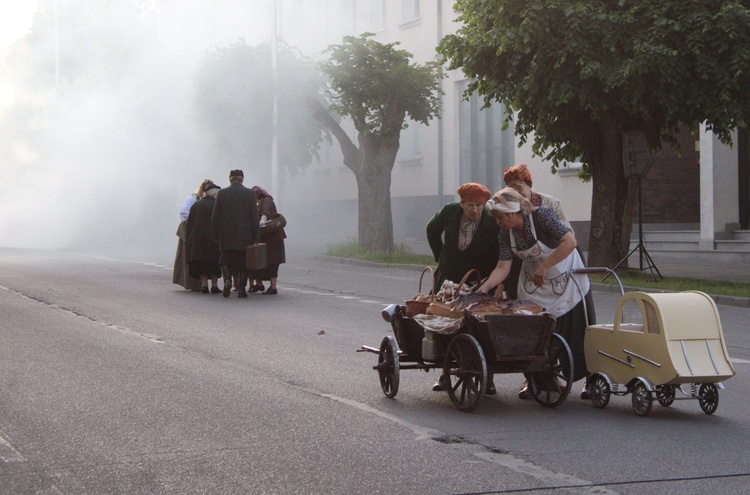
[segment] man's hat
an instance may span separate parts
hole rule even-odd
[[[244,179],[244,175],[243,171],[238,169],[239,170],[234,170],[230,171],[229,177],[243,177]]]

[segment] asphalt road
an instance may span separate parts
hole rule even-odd
[[[119,493],[371,493],[449,494],[470,493],[702,494],[744,493],[750,481],[750,413],[745,405],[750,388],[750,309],[720,306],[726,341],[738,375],[726,382],[716,414],[704,415],[696,401],[677,401],[670,409],[655,405],[648,417],[635,416],[628,397],[614,397],[603,411],[573,396],[555,410],[515,398],[521,375],[497,375],[498,396],[485,398],[477,411],[468,415],[455,409],[446,394],[429,390],[438,372],[402,371],[400,391],[394,400],[383,397],[375,371],[376,355],[354,352],[363,344],[377,346],[391,328],[379,317],[382,307],[415,294],[419,272],[331,263],[292,254],[282,267],[278,296],[252,295],[246,300],[189,292],[171,284],[171,260],[168,255],[87,254],[0,249],[0,493],[80,494]],[[597,291],[595,298],[599,322],[612,321],[617,294]]]

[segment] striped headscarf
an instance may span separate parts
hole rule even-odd
[[[516,180],[520,180],[526,183],[530,187],[532,187],[532,179],[531,174],[526,164],[522,164],[515,166],[511,167],[504,170],[503,179],[506,184],[512,181]]]

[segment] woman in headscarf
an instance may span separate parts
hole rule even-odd
[[[506,168],[503,175],[503,180],[506,186],[516,190],[536,207],[544,206],[552,209],[559,220],[569,228],[571,232],[575,235],[572,227],[566,216],[561,204],[560,200],[552,196],[532,190],[533,183],[531,174],[526,164],[522,164]]]
[[[487,203],[488,210],[502,230],[499,240],[499,259],[495,268],[479,290],[487,292],[504,282],[510,271],[513,258],[521,259],[521,269],[517,286],[518,299],[529,300],[544,308],[556,318],[556,332],[562,336],[571,348],[574,362],[574,372],[571,382],[587,376],[583,344],[587,324],[596,322],[588,277],[584,274],[571,274],[572,269],[585,267],[577,249],[576,240],[571,231],[564,225],[550,208],[534,206],[516,190],[506,187],[495,194]],[[521,390],[520,396],[524,399],[526,390]]]
[[[258,207],[258,212],[260,216],[260,242],[267,244],[267,268],[253,272],[254,284],[250,287],[249,292],[261,292],[265,295],[274,295],[278,294],[277,284],[279,265],[285,262],[285,249],[284,240],[286,236],[283,228],[269,233],[264,233],[264,224],[277,219],[279,215],[273,198],[267,190],[260,186],[256,185],[251,188],[256,194]],[[270,286],[266,290],[263,284],[264,279],[269,281]]]

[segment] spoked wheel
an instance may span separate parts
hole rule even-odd
[[[607,406],[611,396],[611,390],[608,382],[602,375],[596,374],[591,379],[591,400],[594,407],[602,409]]]
[[[675,385],[666,384],[668,385],[661,385],[656,387],[656,397],[659,404],[665,407],[669,407],[674,402],[676,394],[676,389]]]
[[[530,374],[529,384],[531,392],[537,402],[546,407],[553,408],[563,403],[566,399],[572,387],[573,367],[573,359],[571,350],[563,337],[557,334],[552,335],[542,371]]]
[[[475,410],[484,394],[487,381],[487,367],[484,355],[478,342],[473,336],[466,334],[459,334],[451,340],[447,350],[443,373],[446,378],[448,395],[455,406],[463,412],[471,412]]]
[[[700,385],[698,396],[700,406],[704,413],[709,415],[714,413],[718,407],[719,399],[719,391],[715,384],[711,383],[705,383]]]
[[[652,408],[653,402],[653,398],[645,385],[642,381],[638,380],[633,389],[632,394],[632,406],[635,413],[640,416],[647,416]]]
[[[398,391],[399,385],[399,375],[400,367],[396,341],[394,337],[390,336],[386,336],[381,343],[378,359],[377,369],[379,376],[382,391],[386,397],[391,398],[395,397]]]

